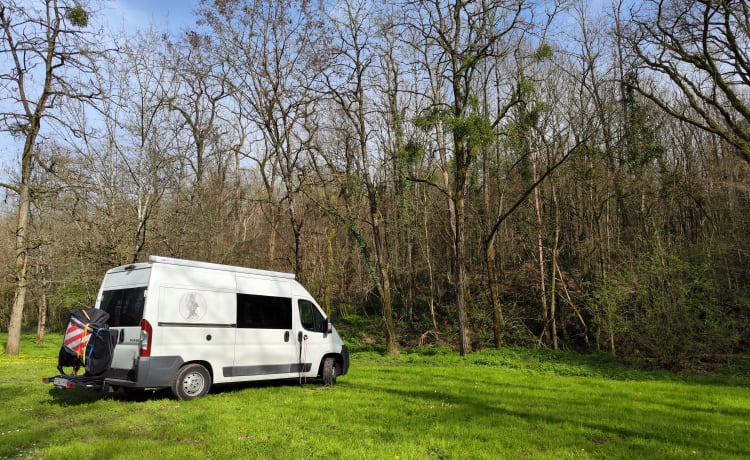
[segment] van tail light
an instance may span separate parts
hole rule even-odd
[[[150,357],[151,352],[152,338],[152,327],[148,321],[143,318],[140,322],[140,344],[139,357]]]

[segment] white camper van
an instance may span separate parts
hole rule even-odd
[[[334,384],[338,375],[347,374],[349,363],[348,351],[341,338],[310,294],[291,274],[155,256],[151,256],[148,263],[137,263],[110,269],[105,275],[95,306],[109,313],[108,325],[115,344],[110,367],[104,374],[104,388],[158,389],[170,387],[178,399],[190,399],[205,395],[213,384],[287,378],[322,378],[324,385]]]

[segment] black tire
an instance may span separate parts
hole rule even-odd
[[[324,386],[331,386],[336,383],[337,371],[336,362],[335,358],[331,357],[326,357],[323,362],[323,369],[322,373],[323,381]]]
[[[173,395],[180,400],[188,400],[201,397],[207,394],[211,386],[211,378],[210,374],[206,368],[199,364],[189,364],[182,367],[177,373],[171,388]]]

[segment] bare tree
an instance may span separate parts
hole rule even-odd
[[[310,135],[304,123],[311,109],[311,101],[315,96],[308,82],[313,79],[308,73],[317,69],[315,48],[319,35],[318,11],[312,2],[296,0],[269,2],[258,0],[246,2],[211,2],[203,0],[199,12],[216,37],[217,45],[216,52],[221,54],[231,72],[238,103],[246,107],[236,108],[236,115],[248,116],[262,139],[263,149],[246,155],[256,161],[265,183],[269,204],[287,214],[294,241],[292,267],[299,277],[303,270],[303,229],[305,221],[305,206],[300,198],[304,175],[303,160],[309,147]],[[272,208],[271,227],[276,217],[276,211]]]
[[[229,64],[216,52],[211,36],[189,31],[184,39],[175,43],[167,43],[165,63],[174,79],[173,88],[164,87],[168,109],[177,115],[174,123],[176,147],[180,162],[185,165],[182,180],[176,187],[185,188],[184,193],[175,193],[180,202],[174,204],[175,212],[169,219],[179,232],[166,231],[172,234],[170,239],[166,234],[162,239],[171,253],[178,255],[187,250],[195,251],[198,258],[210,260],[215,258],[216,244],[211,244],[223,235],[223,203],[230,168],[237,169],[237,164],[231,167],[229,159],[231,148],[229,144],[235,142],[234,138],[224,135],[228,128],[223,118],[226,114],[225,100],[230,95]]]
[[[3,0],[0,4],[0,53],[5,67],[0,72],[0,128],[23,139],[19,184],[0,184],[18,194],[18,203],[15,250],[16,268],[16,291],[9,324],[9,332],[6,352],[10,355],[18,354],[22,320],[28,282],[28,235],[32,192],[31,176],[35,167],[42,166],[37,155],[37,144],[43,137],[43,121],[50,123],[63,123],[54,114],[55,108],[69,99],[94,97],[83,90],[89,86],[84,82],[75,82],[76,78],[85,78],[89,70],[89,57],[96,48],[91,33],[84,31],[89,21],[89,12],[80,1],[48,0],[31,5],[13,0]]]
[[[503,43],[519,29],[524,5],[522,1],[504,0],[474,2],[459,0],[447,3],[435,0],[413,1],[415,16],[421,19],[410,24],[412,28],[421,31],[421,42],[413,45],[429,50],[434,60],[424,63],[428,67],[442,68],[441,72],[430,72],[435,78],[445,78],[444,84],[433,85],[433,104],[427,111],[437,130],[448,129],[452,140],[452,157],[449,162],[445,149],[439,148],[443,178],[443,190],[449,200],[450,222],[453,244],[453,273],[461,355],[469,354],[471,347],[466,303],[467,289],[467,260],[465,251],[466,205],[470,172],[481,148],[496,139],[491,118],[484,116],[478,108],[478,86],[482,62],[500,53]],[[441,132],[436,132],[437,138],[442,138]],[[497,115],[502,117],[504,110]]]
[[[206,158],[219,135],[217,130],[222,100],[227,97],[229,89],[227,70],[228,64],[211,53],[211,38],[191,31],[184,41],[168,45],[169,55],[165,57],[177,81],[178,89],[169,91],[168,107],[179,114],[188,133],[187,145],[182,150],[190,150],[187,160],[193,173],[195,188],[200,189],[206,178]]]
[[[623,229],[629,227],[631,210],[627,205],[628,193],[621,165],[619,148],[620,144],[618,120],[618,63],[609,56],[611,45],[608,41],[607,32],[611,24],[605,16],[591,12],[586,1],[575,2],[572,13],[576,20],[575,27],[569,32],[568,51],[571,61],[564,69],[575,82],[577,106],[572,111],[572,123],[577,124],[581,129],[591,131],[589,136],[576,136],[585,148],[583,153],[576,160],[575,168],[592,170],[592,178],[587,180],[589,192],[582,195],[587,204],[581,207],[585,210],[580,217],[580,223],[587,226],[586,233],[591,240],[582,242],[580,246],[588,248],[585,255],[586,264],[600,280],[606,278],[612,268],[612,259],[621,244]],[[601,334],[605,334],[610,350],[615,348],[613,332],[614,316],[613,309],[593,313],[597,349],[600,345]]]
[[[346,1],[331,16],[334,33],[330,50],[334,58],[329,70],[325,75],[327,91],[341,117],[338,129],[350,139],[346,148],[347,163],[353,165],[352,174],[344,179],[351,183],[361,183],[364,189],[368,210],[365,225],[370,238],[363,256],[369,259],[369,246],[374,250],[374,267],[370,260],[364,261],[371,269],[372,280],[376,287],[381,304],[386,334],[386,347],[389,354],[397,354],[397,343],[393,316],[392,285],[389,260],[389,247],[383,215],[383,199],[375,173],[378,168],[373,161],[377,156],[372,151],[374,124],[372,117],[373,72],[377,57],[375,51],[378,39],[378,28],[374,20],[377,11],[368,11],[366,1]],[[364,242],[364,232],[356,222],[356,214],[345,217],[349,230],[357,234],[358,239]]]
[[[164,194],[175,181],[179,157],[173,149],[179,123],[174,121],[169,105],[174,96],[175,88],[175,75],[166,64],[162,47],[163,43],[162,36],[153,29],[141,32],[131,46],[124,46],[121,60],[114,64],[120,67],[116,74],[122,76],[117,96],[119,107],[125,107],[113,127],[116,138],[112,140],[116,149],[117,165],[128,180],[124,182],[125,199],[131,205],[130,213],[134,221],[131,225],[132,244],[129,261],[137,261],[145,247],[152,217]]]
[[[750,163],[750,104],[748,97],[750,82],[750,6],[746,1],[728,0],[648,0],[632,13],[632,25],[622,30],[635,56],[635,71],[649,71],[659,80],[663,76],[672,84],[666,88],[662,84],[640,81],[636,72],[624,82],[632,86],[672,116],[719,136],[736,147],[736,155]],[[619,9],[626,7],[620,2]]]

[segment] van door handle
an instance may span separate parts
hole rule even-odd
[[[289,342],[290,336],[290,331],[285,331],[284,336],[284,340],[285,342]]]

